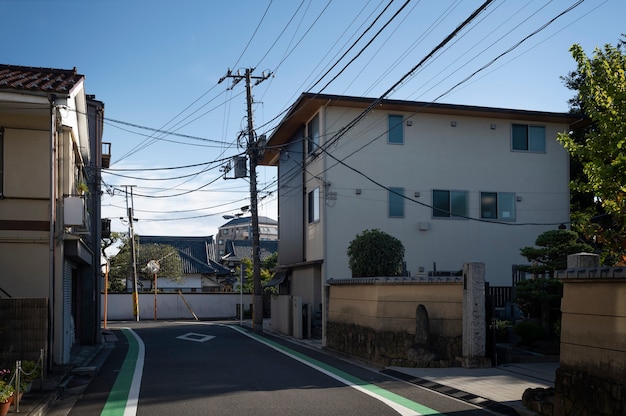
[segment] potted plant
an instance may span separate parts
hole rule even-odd
[[[20,394],[29,392],[31,388],[33,381],[40,377],[41,373],[41,369],[34,361],[30,360],[26,360],[21,362],[20,385]]]
[[[2,379],[0,382],[0,416],[4,416],[7,414],[12,402],[14,392],[14,388],[12,384]],[[5,375],[10,373],[10,370],[0,370],[4,379]]]
[[[83,195],[87,193],[89,191],[88,186],[84,181],[81,181],[76,184],[76,189],[79,195]]]

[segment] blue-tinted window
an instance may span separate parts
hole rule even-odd
[[[388,143],[393,144],[404,144],[403,129],[403,116],[399,115],[388,115]]]
[[[313,223],[319,221],[320,217],[320,203],[319,188],[316,188],[308,193],[308,223]]]
[[[512,124],[511,149],[517,151],[523,151],[539,153],[545,152],[545,126],[532,126],[520,124]]]
[[[309,121],[306,126],[307,149],[307,153],[310,154],[314,152],[318,149],[320,142],[320,134],[319,117],[319,113],[314,118]]]
[[[433,190],[433,203],[432,214],[434,218],[467,217],[468,215],[468,195],[467,191]]]
[[[404,188],[400,187],[389,187],[388,194],[388,217],[404,217]]]
[[[480,196],[481,198],[481,218],[486,219],[491,219],[505,221],[515,221],[516,217],[516,195],[512,193],[481,192]]]

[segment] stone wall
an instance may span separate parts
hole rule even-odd
[[[585,269],[570,269],[557,273],[557,278],[561,279],[564,285],[563,296],[561,304],[562,314],[561,345],[560,367],[556,374],[554,404],[554,415],[626,415],[626,268],[604,268],[596,267]]]
[[[377,331],[371,328],[345,323],[327,322],[327,344],[326,348],[346,354],[352,357],[357,357],[370,363],[382,366],[419,367],[445,367],[460,366],[461,345],[462,339],[460,335],[455,337],[433,334],[427,348],[415,343],[415,336],[407,332],[389,331]]]
[[[462,354],[463,315],[462,309],[463,283],[461,278],[357,278],[330,281],[328,316],[326,331],[326,347],[382,366],[439,367],[460,366],[458,359]]]

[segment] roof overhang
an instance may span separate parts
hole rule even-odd
[[[322,107],[335,107],[376,110],[389,112],[422,113],[477,117],[487,117],[493,119],[517,119],[530,121],[562,123],[571,126],[580,121],[581,117],[568,113],[548,112],[461,105],[399,100],[381,100],[374,98],[307,93],[303,93],[292,106],[270,137],[263,157],[260,161],[260,165],[277,166],[281,148],[293,138],[298,129],[311,119]]]

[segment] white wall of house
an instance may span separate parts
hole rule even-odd
[[[323,154],[307,165],[307,193],[319,186],[321,199],[320,222],[306,225],[306,261],[322,259],[324,279],[350,277],[346,251],[350,241],[363,230],[378,228],[400,239],[404,245],[407,268],[413,275],[432,270],[435,262],[438,270],[461,270],[463,262],[485,262],[487,280],[493,285],[509,285],[511,281],[511,265],[527,262],[518,252],[521,247],[532,245],[539,234],[569,221],[568,154],[556,139],[557,133],[568,129],[566,124],[547,123],[533,120],[454,116],[420,113],[414,115],[397,113],[412,121],[411,127],[404,123],[404,144],[388,144],[387,123],[388,111],[373,111],[359,124],[329,149],[333,156],[385,186],[404,188],[404,194],[415,201],[404,200],[404,217],[391,219],[388,214],[388,191]],[[480,219],[480,192],[515,193],[515,221],[500,220],[496,223],[456,218],[434,218],[431,207],[433,189],[468,192],[468,217]],[[511,127],[513,123],[545,126],[546,150],[542,153],[511,151]],[[322,131],[333,132],[352,121],[361,111],[328,106],[321,116]]]
[[[0,205],[0,219],[11,224],[0,232],[0,268],[2,272],[1,287],[14,297],[44,297],[49,299],[52,314],[51,321],[52,343],[49,347],[55,363],[67,363],[75,335],[71,317],[73,299],[80,298],[74,294],[72,271],[77,268],[67,259],[64,242],[79,237],[67,235],[63,220],[63,198],[75,193],[76,164],[77,158],[85,159],[89,154],[89,142],[84,92],[81,81],[68,96],[58,96],[56,103],[61,123],[51,138],[50,105],[47,94],[0,93],[0,126],[4,127],[3,201]],[[55,191],[56,202],[51,211],[51,173],[56,176]],[[51,246],[49,231],[52,216],[55,224],[53,242]],[[52,139],[55,147],[54,172],[51,167],[51,155]],[[82,270],[75,275],[76,280],[82,279]],[[28,104],[22,110],[17,103]]]

